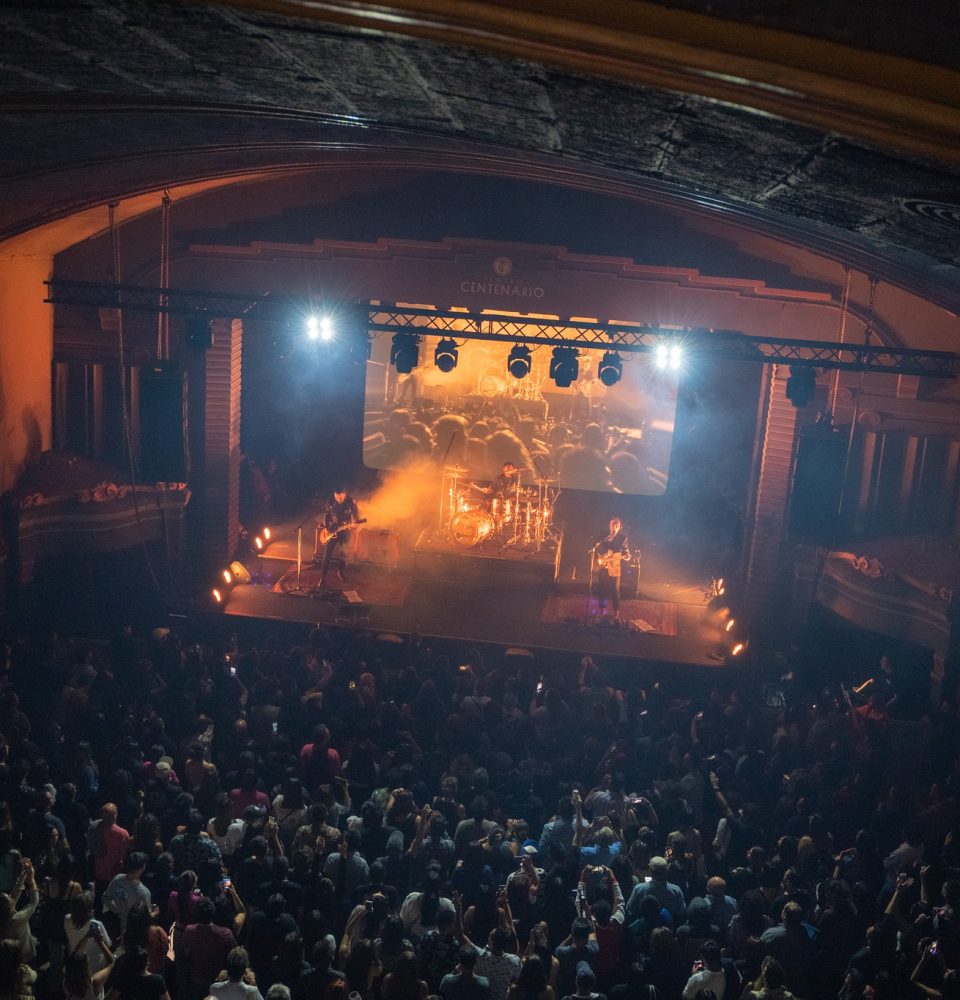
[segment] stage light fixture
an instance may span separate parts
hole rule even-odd
[[[612,351],[608,351],[603,356],[598,367],[598,376],[600,380],[605,386],[610,387],[614,386],[621,380],[622,376],[623,367],[621,358],[618,352]]]
[[[240,561],[236,560],[230,563],[230,570],[236,582],[242,584],[249,584],[252,578],[248,569]]]
[[[567,388],[577,379],[579,371],[578,353],[576,347],[556,346],[553,351],[549,372],[550,377],[559,388]]]
[[[746,642],[736,642],[732,647],[729,654],[732,658],[738,656],[744,652],[746,648]]]
[[[328,316],[319,317],[315,315],[310,315],[307,319],[306,324],[308,337],[312,340],[321,340],[328,341],[332,339],[334,333],[334,329],[332,319]]]
[[[812,368],[796,366],[792,366],[786,382],[786,396],[795,408],[802,408],[808,405],[814,397],[816,392],[816,371]]]
[[[264,548],[264,540],[259,536],[255,536],[254,541],[254,547],[257,552],[262,552]]]
[[[679,370],[682,364],[683,356],[683,352],[682,345],[676,342],[666,341],[662,341],[656,345],[654,353],[655,363],[657,368],[663,370],[669,369],[674,371]]]
[[[229,568],[224,568],[221,573],[221,576],[224,583],[229,586],[233,583],[233,574]]]
[[[453,339],[447,338],[439,341],[435,350],[434,361],[437,368],[442,372],[447,373],[456,368],[458,361],[458,348],[456,343]]]
[[[264,527],[262,533],[263,537],[266,541],[270,540],[272,536],[271,533],[271,529],[268,527]]]
[[[511,350],[508,356],[507,363],[507,370],[515,379],[522,379],[528,375],[532,366],[531,349],[525,345],[517,344]]]
[[[223,595],[221,591],[217,588],[213,588],[211,592],[211,596],[213,600],[216,604],[222,604],[223,600]]]
[[[398,333],[393,336],[390,357],[390,362],[396,369],[399,374],[410,374],[419,362],[419,345],[420,339],[418,335],[411,333]]]

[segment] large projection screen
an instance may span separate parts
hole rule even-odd
[[[596,375],[603,351],[581,349],[578,378],[567,388],[558,388],[549,375],[552,347],[533,347],[531,371],[523,380],[508,374],[506,363],[512,344],[474,340],[458,343],[458,366],[444,373],[433,363],[438,336],[422,336],[417,367],[409,374],[399,374],[390,362],[391,335],[382,333],[373,339],[366,369],[364,436],[364,463],[377,470],[399,469],[427,461],[439,467],[458,467],[477,481],[489,481],[498,475],[505,460],[522,467],[524,483],[547,479],[561,488],[651,496],[662,495],[667,488],[677,400],[677,372],[657,368],[651,354],[622,354],[622,381],[608,388]]]

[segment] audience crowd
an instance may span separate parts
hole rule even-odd
[[[0,999],[33,997],[78,1000],[327,1000],[540,1000],[622,998],[703,1000],[947,996],[957,994],[960,963],[960,731],[952,704],[906,721],[884,670],[845,702],[828,692],[762,700],[760,684],[650,677],[584,660],[570,670],[550,654],[318,629],[289,651],[277,641],[188,644],[164,627],[142,637],[127,629],[111,643],[11,640],[0,652]]]

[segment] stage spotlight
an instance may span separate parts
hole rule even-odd
[[[334,328],[332,319],[328,316],[320,316],[312,315],[307,318],[306,324],[308,338],[315,341],[318,340],[328,341],[332,339],[334,334]]]
[[[603,356],[598,367],[598,376],[600,380],[605,386],[610,387],[615,385],[621,380],[623,367],[620,355],[614,351],[608,351]]]
[[[264,539],[259,536],[256,536],[253,541],[254,547],[257,552],[262,552],[264,548]]]
[[[211,592],[211,596],[213,600],[216,604],[222,604],[223,600],[223,595],[221,591],[217,588],[213,588]]]
[[[271,533],[271,529],[268,527],[264,527],[262,533],[263,537],[266,541],[270,540],[272,536]]]
[[[657,346],[654,353],[655,363],[657,368],[663,370],[669,369],[674,371],[679,370],[682,364],[683,352],[682,346],[678,343],[674,342],[660,342]]]
[[[515,379],[522,379],[528,375],[531,369],[532,365],[531,353],[530,348],[524,345],[516,344],[511,350],[508,356],[507,363],[507,370]]]
[[[727,622],[725,626],[725,631],[729,633],[733,629],[735,625],[735,619],[731,617]]]
[[[410,374],[419,362],[419,345],[420,339],[418,335],[411,333],[398,333],[393,336],[390,357],[390,361],[395,367],[399,374]]]
[[[436,367],[442,372],[446,373],[451,371],[457,366],[458,360],[458,350],[456,342],[452,339],[448,338],[440,340],[435,350],[435,354],[434,359]]]
[[[550,365],[549,375],[558,387],[563,388],[569,387],[573,381],[577,379],[579,371],[578,353],[576,348],[572,347],[559,346],[554,348]]]
[[[229,586],[233,583],[233,575],[228,567],[222,570],[221,575],[224,583]]]
[[[732,647],[729,652],[730,657],[735,657],[741,655],[745,651],[747,643],[743,642],[736,642]]]
[[[802,408],[808,405],[814,397],[816,392],[816,373],[813,368],[792,366],[786,382],[786,396],[795,408]]]
[[[251,581],[251,575],[247,568],[240,562],[235,560],[230,565],[230,570],[236,582],[242,584],[249,584]]]

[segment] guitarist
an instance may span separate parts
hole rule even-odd
[[[324,512],[322,528],[318,529],[314,563],[321,561],[321,577],[319,586],[323,586],[335,550],[339,549],[337,563],[337,577],[340,582],[344,582],[346,567],[345,546],[349,541],[351,533],[348,527],[360,522],[358,507],[356,502],[341,485],[334,488],[332,499],[328,502]]]
[[[619,619],[621,571],[621,561],[630,559],[629,541],[619,518],[614,517],[609,523],[609,534],[596,545],[596,555],[599,568],[598,573],[598,592],[600,611],[605,615],[608,602],[612,605],[613,617]]]

